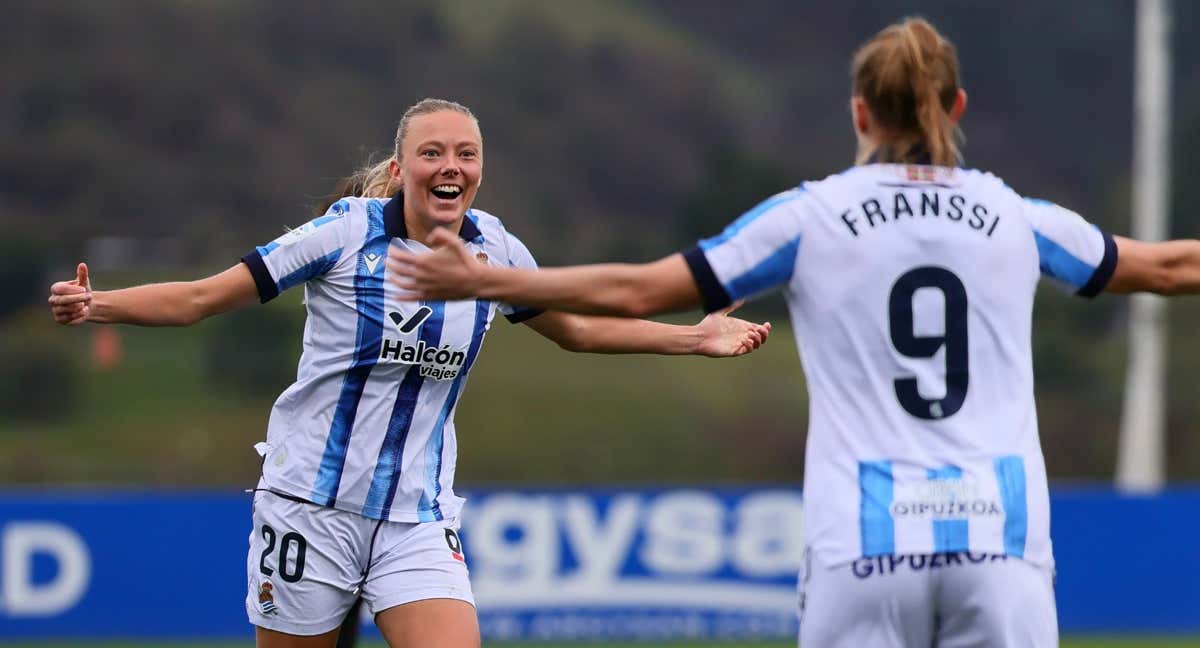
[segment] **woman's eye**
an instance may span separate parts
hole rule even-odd
[[[422,157],[429,158],[431,159],[437,157],[438,153],[434,150],[426,150],[421,153]]]
[[[478,154],[474,151],[463,151],[460,155],[465,158],[474,159]]]

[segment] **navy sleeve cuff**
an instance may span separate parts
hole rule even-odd
[[[1117,248],[1113,237],[1107,233],[1102,232],[1104,243],[1104,256],[1089,280],[1076,294],[1083,297],[1092,298],[1102,292],[1111,279],[1116,267],[1118,256]]]
[[[705,312],[713,312],[729,306],[733,301],[717,278],[700,247],[694,247],[682,253],[685,260],[700,291]]]
[[[506,319],[511,323],[515,324],[523,322],[538,316],[545,312],[543,309],[530,309],[518,308],[513,313],[505,315]]]
[[[254,279],[259,295],[261,303],[265,303],[279,295],[278,287],[272,278],[260,254],[256,249],[241,257],[241,261],[247,265]]]

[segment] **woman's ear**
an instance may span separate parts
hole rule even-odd
[[[957,124],[964,114],[967,107],[967,94],[965,90],[960,88],[957,92],[954,102],[949,115],[950,119],[953,124]]]
[[[854,95],[850,101],[850,105],[853,125],[856,133],[861,136],[869,133],[871,129],[871,121],[870,112],[864,100],[861,96]]]
[[[398,160],[394,156],[389,163],[388,170],[392,185],[403,191],[403,168]]]

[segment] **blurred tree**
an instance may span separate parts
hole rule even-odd
[[[279,395],[295,378],[299,332],[293,317],[289,318],[280,308],[260,307],[235,311],[222,315],[212,322],[207,342],[207,372],[210,382],[224,394],[255,398]]]
[[[0,373],[0,411],[5,417],[18,421],[43,420],[58,420],[66,417],[74,408],[78,401],[76,397],[79,385],[78,369],[71,355],[59,347],[32,343],[28,340],[18,340],[10,337],[0,342],[0,366],[5,367]]]
[[[751,210],[754,206],[773,195],[797,186],[795,179],[788,178],[780,168],[749,156],[731,147],[720,147],[710,151],[706,158],[707,168],[702,182],[693,194],[684,198],[679,209],[679,219],[685,240],[693,241],[713,236],[719,233],[738,216]]]
[[[13,315],[20,309],[42,301],[47,291],[43,268],[51,250],[44,244],[18,235],[0,239],[0,286],[4,286],[0,293],[0,322]]]

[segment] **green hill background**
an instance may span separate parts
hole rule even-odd
[[[251,445],[263,437],[270,403],[294,373],[301,328],[299,294],[183,330],[119,329],[124,360],[114,369],[99,369],[91,360],[93,327],[69,330],[53,326],[42,302],[49,282],[69,277],[77,259],[91,262],[96,288],[196,277],[226,268],[246,250],[307,219],[316,200],[372,151],[387,148],[403,108],[426,95],[452,98],[470,105],[483,121],[487,180],[475,205],[501,216],[543,263],[654,259],[709,235],[769,194],[848,166],[854,145],[846,119],[847,59],[861,40],[911,9],[907,3],[864,0],[817,5],[790,2],[458,1],[435,3],[208,2],[134,0],[120,3],[11,3],[0,26],[0,283],[0,473],[6,483],[248,484],[258,472]],[[806,416],[803,380],[780,300],[773,299],[748,306],[749,316],[774,321],[776,334],[763,351],[739,360],[579,356],[565,353],[521,326],[495,325],[459,410],[460,482],[799,482]],[[965,122],[968,164],[994,171],[1020,192],[1061,202],[1117,234],[1129,231],[1132,96],[1132,3],[1059,2],[994,6],[948,1],[924,3],[922,11],[958,44],[971,105]],[[1035,363],[1042,435],[1052,478],[1108,480],[1113,470],[1126,358],[1127,300],[1110,296],[1086,303],[1046,287],[1035,312]],[[1173,224],[1175,236],[1197,235],[1196,185],[1187,180],[1200,163],[1200,4],[1176,3]],[[1199,302],[1178,299],[1170,309],[1169,475],[1176,481],[1200,478]]]

